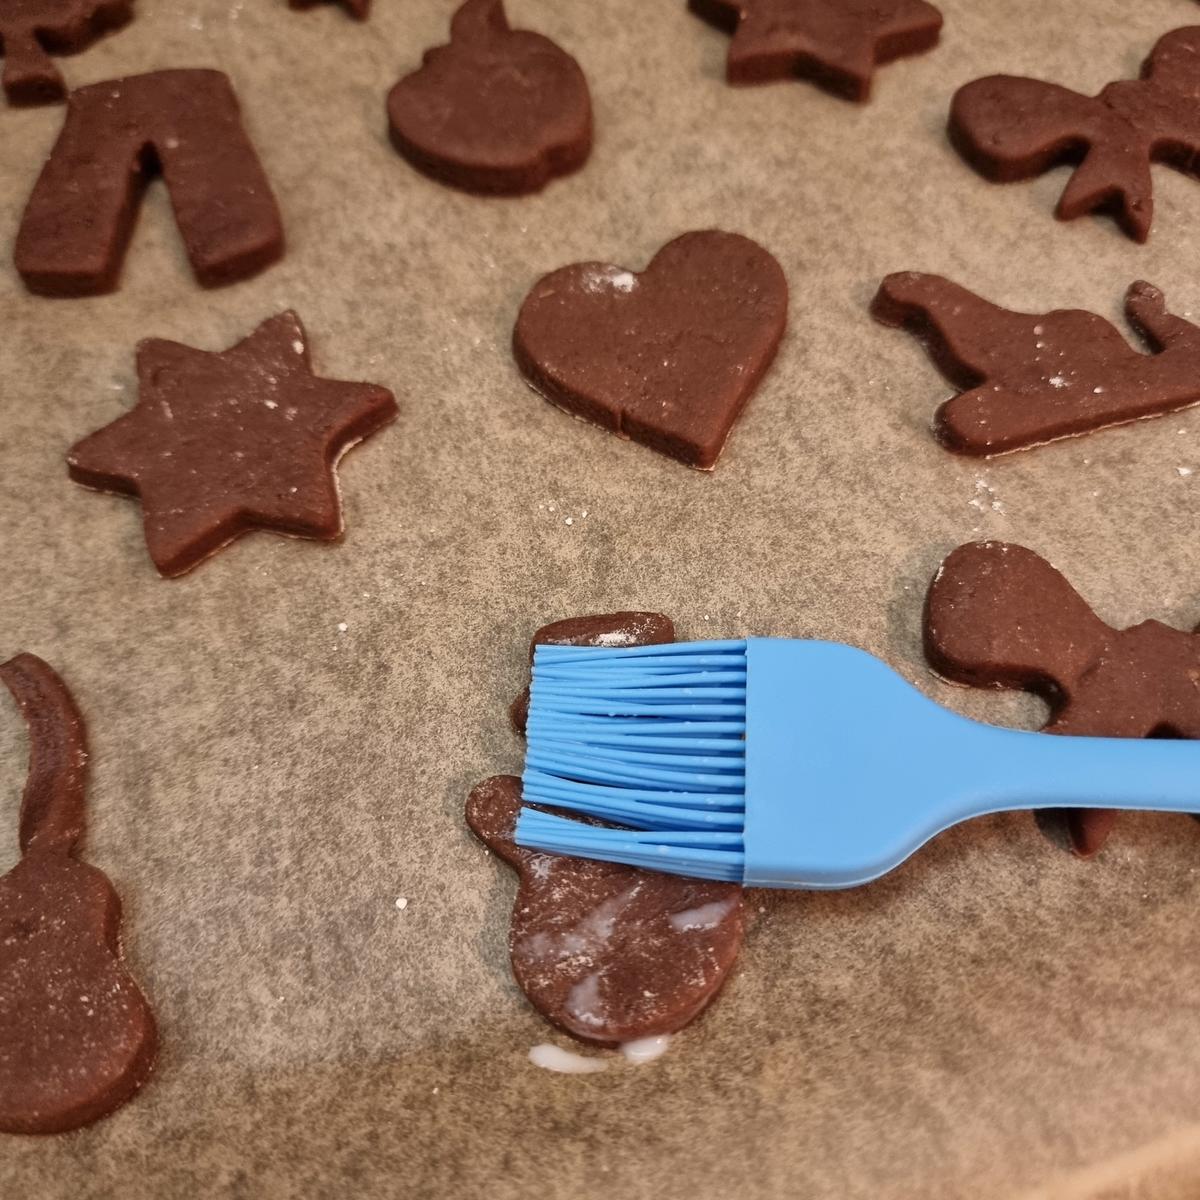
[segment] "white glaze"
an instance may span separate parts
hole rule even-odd
[[[735,898],[731,897],[724,900],[711,902],[695,908],[672,914],[668,918],[670,924],[677,932],[683,932],[713,929],[719,925],[732,909],[735,903]]]
[[[542,1043],[531,1048],[528,1055],[530,1062],[543,1069],[566,1074],[589,1074],[607,1070],[607,1061],[601,1058],[587,1057],[548,1043]]]
[[[667,1052],[671,1042],[671,1035],[667,1034],[642,1038],[622,1044],[620,1048],[622,1054],[627,1061],[639,1065],[653,1061]]]

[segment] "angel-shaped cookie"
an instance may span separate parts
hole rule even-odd
[[[1161,162],[1193,175],[1200,150],[1200,27],[1187,27],[1164,34],[1146,59],[1139,79],[1111,82],[1094,98],[1036,79],[999,75],[976,80],[959,89],[952,102],[948,130],[955,147],[984,177],[1001,182],[1029,179],[1061,163],[1079,164],[1058,202],[1057,216],[1066,221],[1099,209],[1111,211],[1130,238],[1144,243],[1149,236],[1153,213],[1151,162]]]
[[[1051,720],[1043,727],[1047,733],[1115,737],[1157,737],[1200,738],[1200,636],[1149,620],[1125,629],[1114,629],[1101,620],[1058,570],[1032,551],[1015,544],[985,542],[962,545],[946,558],[930,586],[925,606],[924,635],[926,656],[933,668],[948,679],[977,686],[1023,688],[1043,696],[1051,706]],[[1104,810],[1074,810],[1066,815],[1074,849],[1086,856],[1102,848],[1117,815]]]
[[[983,456],[999,454],[1185,408],[1200,402],[1200,327],[1167,312],[1162,292],[1140,280],[1126,290],[1126,318],[1151,348],[1151,354],[1139,353],[1104,317],[1082,310],[1058,310],[1040,315],[1008,311],[939,276],[905,272],[885,277],[872,303],[872,314],[883,324],[906,327],[924,341],[937,367],[962,392],[944,403],[935,415],[935,433],[948,448],[964,454]]]

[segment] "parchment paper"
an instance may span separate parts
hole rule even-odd
[[[638,606],[672,614],[684,637],[817,634],[878,652],[937,699],[985,719],[1036,726],[1041,707],[1024,697],[951,689],[928,674],[918,645],[923,589],[945,552],[974,536],[1013,539],[1052,559],[1111,623],[1200,621],[1197,527],[1200,415],[1190,412],[984,464],[950,456],[929,435],[932,409],[951,392],[912,340],[872,324],[865,307],[882,275],[901,268],[945,273],[1001,304],[1033,311],[1076,305],[1115,317],[1132,278],[1162,285],[1175,312],[1200,311],[1200,184],[1156,168],[1157,223],[1150,245],[1138,248],[1102,218],[1061,225],[1049,216],[1065,172],[1007,188],[984,183],[954,155],[942,132],[952,90],[992,71],[1039,75],[1089,93],[1136,70],[1158,35],[1198,19],[1186,0],[946,0],[942,46],[880,71],[873,104],[859,108],[798,83],[730,90],[721,79],[728,38],[688,14],[682,0],[509,0],[513,22],[551,35],[583,63],[596,103],[597,147],[583,172],[525,200],[476,200],[424,180],[389,148],[382,111],[386,89],[446,35],[453,0],[378,0],[366,26],[332,6],[294,14],[279,0],[142,0],[132,26],[61,65],[75,85],[159,67],[217,66],[230,74],[286,218],[288,256],[254,281],[211,292],[194,285],[160,187],[148,195],[118,294],[90,300],[37,300],[0,261],[0,652],[34,651],[62,670],[88,719],[93,749],[88,855],[124,896],[126,954],[161,1019],[162,1057],[146,1090],[112,1118],[68,1138],[0,1140],[0,1194],[11,1198],[251,1197],[836,1198],[1190,1197],[1200,1194],[1199,825],[1187,817],[1126,819],[1097,861],[1078,862],[1023,815],[982,821],[942,837],[889,879],[847,894],[751,896],[754,924],[726,992],[657,1064],[563,1078],[531,1066],[529,1047],[559,1037],[527,1005],[508,974],[505,940],[514,879],[462,826],[466,791],[487,774],[520,768],[522,748],[505,721],[533,628],[560,616]],[[150,335],[221,350],[288,305],[307,323],[319,371],[394,387],[402,418],[342,461],[347,533],[339,546],[251,535],[178,582],[159,581],[146,555],[135,503],[85,491],[65,478],[67,446],[134,402],[134,343]],[[516,306],[538,275],[576,259],[605,259],[637,269],[672,235],[710,225],[749,234],[778,256],[793,288],[790,327],[777,362],[709,477],[563,415],[524,387],[507,349]],[[50,108],[0,111],[0,242],[10,248],[24,201],[63,118]],[[0,865],[14,862],[25,733],[9,700],[0,700]]]

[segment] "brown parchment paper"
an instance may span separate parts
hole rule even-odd
[[[943,45],[880,72],[873,104],[857,108],[800,83],[732,90],[720,78],[728,39],[688,14],[682,0],[509,0],[512,21],[549,34],[579,58],[593,87],[598,141],[584,172],[522,201],[471,199],[424,180],[394,155],[385,138],[384,92],[446,33],[453,0],[378,0],[366,26],[331,5],[296,14],[278,0],[142,0],[132,26],[61,65],[74,85],[160,67],[216,66],[230,73],[286,217],[288,256],[254,281],[211,292],[193,284],[160,187],[149,193],[118,294],[50,302],[24,293],[8,255],[24,201],[62,120],[61,107],[0,111],[0,652],[36,651],[63,672],[88,719],[93,751],[88,853],[124,896],[126,953],[161,1019],[162,1058],[144,1093],[106,1122],[51,1141],[0,1137],[0,1194],[8,1198],[423,1197],[1189,1198],[1200,1194],[1200,825],[1186,817],[1128,818],[1095,862],[1071,858],[1027,816],[990,819],[942,836],[890,879],[840,895],[752,895],[753,928],[726,992],[657,1064],[558,1077],[526,1061],[532,1044],[561,1039],[527,1006],[508,973],[505,942],[514,878],[467,834],[460,815],[470,785],[522,762],[506,720],[533,627],[558,616],[636,606],[671,613],[684,637],[772,634],[841,638],[881,654],[937,699],[979,717],[1034,726],[1042,714],[1030,699],[950,689],[927,673],[918,646],[923,589],[944,553],[975,536],[1012,538],[1051,558],[1111,622],[1200,622],[1200,469],[1200,415],[1190,412],[984,464],[949,456],[927,432],[933,407],[950,392],[910,338],[872,325],[865,308],[881,276],[897,268],[942,272],[1014,308],[1086,307],[1116,318],[1125,285],[1141,276],[1165,288],[1174,311],[1200,313],[1200,184],[1156,168],[1157,228],[1143,248],[1100,219],[1060,225],[1049,214],[1066,174],[1003,188],[981,181],[949,149],[942,128],[953,88],[994,70],[1039,75],[1088,92],[1135,71],[1156,37],[1199,16],[1186,0],[946,0]],[[174,583],[154,576],[132,501],[89,493],[66,480],[66,447],[134,402],[134,343],[151,335],[222,349],[287,305],[307,323],[320,371],[394,387],[402,418],[342,461],[348,534],[337,547],[253,534]],[[526,390],[507,351],[515,309],[535,277],[566,262],[599,257],[637,269],[672,235],[711,225],[750,234],[778,256],[793,288],[789,334],[713,476],[701,475],[563,415]],[[9,700],[0,700],[0,864],[14,861],[25,733]]]

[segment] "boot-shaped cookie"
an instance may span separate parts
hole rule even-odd
[[[25,715],[30,735],[29,772],[20,813],[19,841],[23,858],[0,881],[0,1132],[52,1134],[77,1128],[110,1113],[127,1101],[147,1078],[157,1050],[156,1022],[144,996],[122,965],[119,934],[122,905],[106,875],[73,856],[83,833],[87,751],[83,721],[65,685],[49,666],[33,655],[21,654],[0,666],[0,675]]]
[[[939,276],[907,272],[886,276],[872,304],[872,314],[883,324],[906,327],[923,341],[942,374],[963,392],[943,404],[935,416],[935,433],[948,448],[967,455],[990,456],[1178,410],[1200,402],[1200,327],[1167,312],[1162,292],[1148,283],[1137,281],[1127,289],[1125,304],[1127,319],[1149,346],[1151,354],[1138,353],[1102,316],[1081,310],[1058,310],[1043,314],[1025,314],[1002,309]]]
[[[282,255],[283,237],[279,212],[265,173],[243,127],[238,103],[227,76],[215,70],[165,70],[91,85],[70,94],[65,123],[30,197],[17,235],[15,266],[30,291],[53,296],[91,295],[115,288],[145,182],[160,168],[196,280],[209,287],[248,277]]]
[[[924,630],[926,656],[935,670],[951,680],[978,686],[1023,688],[1041,695],[1051,705],[1051,719],[1044,729],[1047,733],[1115,737],[1200,737],[1200,637],[1151,620],[1120,631],[1105,624],[1053,566],[1028,549],[1013,544],[985,542],[962,545],[946,558],[931,585],[926,600]],[[1117,817],[1111,811],[1071,810],[1066,816],[1074,848],[1085,857],[1101,849]]]

